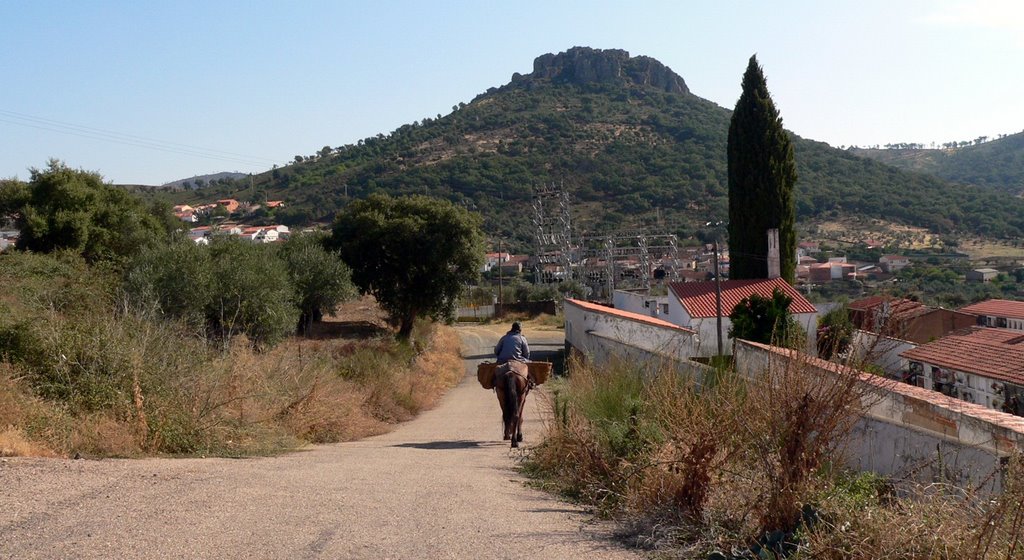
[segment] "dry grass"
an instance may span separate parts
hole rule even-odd
[[[825,220],[813,223],[808,226],[810,237],[844,244],[861,245],[868,239],[873,239],[885,245],[917,250],[942,247],[941,237],[924,228],[916,227],[878,219],[858,218],[846,218],[835,220]]]
[[[754,381],[723,372],[697,390],[694,379],[663,368],[655,372],[621,363],[600,369],[574,362],[567,383],[552,398],[552,418],[544,441],[529,458],[525,466],[549,488],[594,505],[623,522],[639,544],[656,547],[667,557],[705,557],[714,550],[772,558],[779,555],[803,558],[872,559],[1024,558],[1024,475],[1018,458],[1011,466],[1004,495],[993,500],[945,486],[903,487],[898,494],[883,477],[837,471],[845,440],[858,417],[862,395],[853,375],[821,377],[795,359],[788,366],[771,369]]]
[[[11,364],[0,363],[0,426],[5,426],[0,442],[4,454],[42,456],[82,454],[88,456],[134,456],[169,453],[234,456],[273,453],[310,443],[347,441],[378,434],[436,404],[441,395],[463,377],[463,366],[458,353],[458,339],[453,329],[424,324],[417,327],[421,352],[406,348],[387,337],[368,340],[319,340],[293,339],[266,353],[256,352],[242,337],[235,340],[227,354],[214,354],[191,370],[148,371],[138,363],[135,378],[141,380],[127,387],[125,398],[112,408],[74,411],[58,402],[37,397],[29,384]],[[149,379],[154,373],[163,375],[161,384]]]
[[[53,457],[56,455],[49,449],[29,440],[21,429],[13,427],[8,427],[7,429],[0,431],[0,457]]]
[[[989,259],[1014,260],[1024,260],[1024,246],[1017,240],[992,240],[981,238],[966,238],[961,240],[957,250],[967,254],[972,261],[981,261]]]

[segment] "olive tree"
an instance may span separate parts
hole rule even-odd
[[[356,290],[351,280],[351,270],[335,253],[325,249],[323,236],[312,234],[301,234],[292,237],[281,247],[280,255],[286,266],[295,292],[297,306],[300,312],[298,331],[301,334],[309,332],[314,321],[318,320],[325,314],[333,313],[339,304],[356,296]]]
[[[399,327],[398,338],[409,338],[415,319],[426,315],[439,321],[453,318],[458,297],[463,287],[477,280],[484,258],[484,238],[480,228],[481,220],[478,215],[444,200],[418,195],[398,198],[377,194],[351,203],[335,220],[331,242],[352,270],[353,281],[363,292],[372,294]]]

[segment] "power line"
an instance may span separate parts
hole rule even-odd
[[[159,140],[49,119],[6,110],[0,108],[0,122],[80,137],[167,152],[245,164],[258,167],[264,167],[280,162],[267,158],[167,141]]]

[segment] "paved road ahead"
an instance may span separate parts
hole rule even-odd
[[[9,459],[0,463],[0,558],[481,558],[585,558],[589,560],[635,557],[608,540],[604,530],[575,508],[524,486],[506,444],[500,441],[500,414],[496,398],[475,383],[475,360],[466,359],[467,379],[445,397],[439,407],[383,436],[271,458],[245,459],[163,459],[83,461]],[[465,356],[488,355],[496,336],[485,328],[461,328]],[[527,445],[539,436],[538,412],[531,397],[524,426]],[[561,346],[560,337],[538,333],[530,336],[533,351]]]

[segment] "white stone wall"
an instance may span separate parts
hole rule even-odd
[[[893,377],[898,376],[907,369],[907,360],[899,355],[905,351],[917,347],[917,344],[905,340],[882,336],[866,331],[858,329],[853,332],[851,343],[851,358],[856,362],[864,362],[873,364],[883,369],[885,373]]]
[[[679,360],[686,360],[693,356],[694,334],[671,327],[655,325],[607,313],[587,309],[567,301],[564,306],[566,341],[579,351],[586,353],[596,351],[597,337],[604,339],[616,341],[652,354],[667,356]]]
[[[883,475],[932,482],[936,475],[958,484],[971,485],[986,482],[985,490],[996,492],[1001,491],[1000,460],[1013,452],[1024,450],[1024,419],[951,398],[936,392],[871,375],[860,373],[862,417],[847,448],[847,462],[855,469],[872,471]],[[761,346],[741,341],[736,348],[735,359],[737,371],[751,378],[757,377],[769,367],[784,367],[793,358],[781,352],[768,350]],[[811,360],[806,365],[818,375],[841,375]]]

